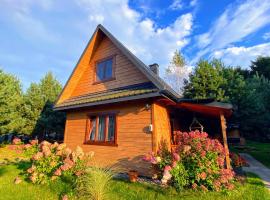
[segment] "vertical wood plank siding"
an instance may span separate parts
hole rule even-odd
[[[155,151],[156,152],[160,146],[160,145],[165,144],[170,151],[171,147],[171,133],[170,122],[169,113],[166,107],[156,103],[153,103],[153,121],[154,130],[153,135],[153,151]]]
[[[89,63],[84,63],[88,65],[88,67],[86,67],[84,72],[72,93],[71,96],[72,97],[102,91],[135,84],[146,82],[148,81],[146,77],[133,65],[106,36],[100,43],[93,55],[93,56]],[[114,55],[115,62],[116,66],[115,71],[115,80],[110,81],[98,84],[93,84],[95,81],[95,67],[96,61],[107,57]]]
[[[77,146],[81,146],[86,152],[90,151],[94,151],[95,155],[94,157],[97,162],[102,165],[112,165],[116,164],[116,166],[120,167],[121,171],[126,171],[130,169],[136,169],[143,175],[150,175],[149,172],[150,165],[142,161],[142,157],[147,153],[152,151],[152,135],[146,132],[147,128],[151,123],[151,110],[146,110],[144,105],[148,102],[142,101],[134,101],[132,102],[126,102],[124,105],[118,104],[102,106],[97,106],[92,108],[81,110],[68,112],[67,116],[64,141],[69,147],[73,149]],[[117,120],[117,147],[111,146],[90,145],[84,144],[85,138],[87,118],[87,114],[91,112],[108,112],[110,111],[118,111]]]

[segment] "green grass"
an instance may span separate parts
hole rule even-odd
[[[168,200],[172,199],[195,200],[237,200],[241,199],[250,200],[270,200],[270,193],[265,187],[261,181],[256,175],[252,174],[248,174],[247,184],[243,185],[238,184],[235,190],[227,192],[202,192],[198,191],[186,190],[181,192],[177,192],[171,188],[164,189],[147,184],[134,183],[130,183],[123,181],[113,181],[110,195],[110,199],[121,199],[138,200],[151,199]]]
[[[196,191],[187,190],[179,193],[171,188],[165,189],[155,186],[149,184],[131,183],[125,181],[113,180],[110,184],[110,188],[109,199],[145,200],[158,199],[162,200],[179,199],[186,199],[191,200],[195,199],[214,200],[237,200],[241,199],[250,200],[270,200],[270,192],[266,190],[263,184],[258,177],[252,174],[248,174],[247,184],[242,185],[238,184],[235,190],[226,193],[218,192],[209,192],[205,193]],[[69,184],[59,181],[46,185],[35,185],[25,180],[21,183],[17,185],[13,183],[15,178],[22,173],[23,169],[29,166],[25,161],[25,163],[0,166],[0,200],[10,200],[8,199],[16,200],[58,200],[62,195],[71,191],[71,187]]]
[[[239,184],[238,183],[235,190],[227,192],[203,192],[188,190],[181,192],[177,192],[172,188],[168,188],[166,189],[148,184],[134,183],[130,183],[126,181],[114,180],[109,184],[109,199],[130,200],[150,200],[154,199],[163,200],[174,200],[178,199],[189,200],[222,200],[238,200],[242,199],[249,200],[270,200],[270,193],[264,186],[260,179],[253,174],[248,174],[247,182],[243,185]],[[59,200],[63,194],[72,193],[72,186],[68,183],[58,180],[50,184],[44,185],[34,185],[24,178],[23,171],[29,167],[29,161],[16,161],[18,157],[24,158],[7,148],[0,148],[0,161],[10,161],[6,164],[0,163],[0,200],[51,200]],[[18,176],[24,180],[19,184],[14,184],[14,179]],[[74,197],[69,199],[79,200]]]
[[[59,199],[59,196],[66,191],[68,191],[70,186],[60,181],[54,183],[50,185],[35,185],[31,183],[30,183],[26,180],[19,184],[14,184],[14,180],[22,171],[25,166],[26,168],[25,164],[23,164],[17,165],[14,164],[10,165],[0,166],[0,199],[3,200],[55,200]],[[22,177],[22,180],[24,176],[19,176]]]
[[[232,151],[242,153],[247,153],[249,154],[262,163],[266,166],[270,168],[270,161],[269,157],[270,153],[270,143],[263,143],[252,141],[247,141],[245,147],[247,148],[242,149],[232,148]]]

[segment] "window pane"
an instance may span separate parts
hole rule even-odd
[[[99,119],[98,134],[98,139],[96,140],[100,141],[104,141],[105,133],[105,118],[106,120],[105,116],[100,116]]]
[[[105,76],[106,80],[107,79],[112,77],[112,71],[113,59],[110,59],[106,61]]]
[[[115,129],[115,116],[109,116],[109,120],[108,131],[108,141],[114,141]]]
[[[96,117],[92,117],[91,120],[91,124],[90,128],[91,126],[90,135],[90,141],[94,141],[95,140],[96,126]]]
[[[106,77],[104,77],[105,63],[103,62],[99,63],[98,63],[97,67],[96,76],[98,81],[102,80]]]

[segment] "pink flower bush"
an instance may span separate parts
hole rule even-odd
[[[93,153],[84,154],[83,150],[78,146],[73,152],[71,149],[67,148],[65,144],[51,143],[44,141],[38,145],[38,141],[31,141],[29,145],[24,145],[24,150],[32,153],[31,160],[33,165],[26,171],[29,176],[29,179],[34,183],[41,184],[45,183],[50,180],[53,181],[59,177],[67,175],[76,176],[83,174],[86,167],[87,162],[93,155]]]
[[[233,170],[225,168],[225,151],[223,145],[218,140],[209,138],[207,133],[196,131],[190,132],[178,132],[176,138],[177,146],[173,153],[168,154],[168,149],[165,154],[161,152],[165,150],[160,150],[156,155],[152,154],[148,155],[146,161],[151,162],[154,166],[154,168],[160,171],[162,184],[171,183],[177,188],[180,189],[188,186],[194,189],[199,189],[204,191],[211,190],[218,191],[224,189],[233,189],[233,184],[234,174]],[[159,163],[156,162],[158,156],[161,158]],[[159,164],[163,162],[163,165]]]
[[[12,140],[12,144],[14,145],[18,145],[23,143],[22,142],[21,139],[20,139],[16,137]]]

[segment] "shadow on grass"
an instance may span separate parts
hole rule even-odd
[[[259,178],[260,177],[252,173],[247,173],[247,178],[248,176],[247,183],[248,183],[252,185],[264,187],[265,186],[261,179]]]
[[[5,174],[7,170],[6,169],[6,168],[0,166],[0,177],[3,176],[4,172]]]

